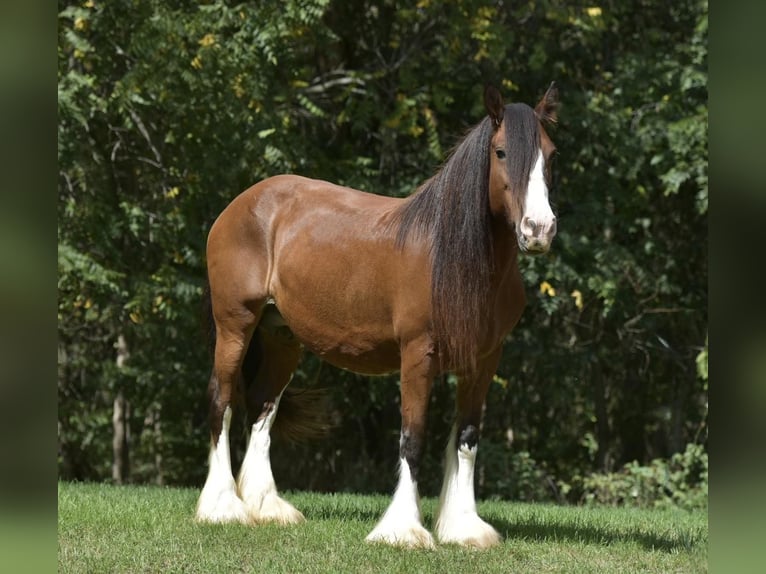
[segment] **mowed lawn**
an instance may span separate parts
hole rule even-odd
[[[187,489],[60,483],[58,489],[58,569],[59,573],[174,572],[194,573],[235,572],[333,572],[471,573],[618,572],[707,572],[708,523],[706,511],[695,511],[565,507],[552,505],[488,501],[479,503],[479,513],[505,536],[501,546],[483,551],[440,545],[434,550],[408,550],[363,542],[390,500],[387,496],[335,495],[295,492],[283,494],[308,518],[306,523],[291,527],[196,524],[192,519],[198,491]],[[433,497],[422,500],[426,527],[431,525],[437,501]]]

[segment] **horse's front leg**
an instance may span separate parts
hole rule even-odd
[[[365,540],[372,542],[382,542],[398,546],[431,548],[434,544],[432,536],[422,525],[417,481],[420,461],[424,444],[427,410],[433,379],[433,347],[429,341],[409,345],[402,350],[401,401],[402,426],[400,440],[399,481],[392,500],[383,517]]]
[[[457,417],[446,452],[445,475],[440,497],[435,530],[439,542],[482,548],[486,548],[498,544],[501,538],[495,529],[479,517],[476,510],[474,490],[474,471],[477,452],[482,411],[489,385],[498,363],[500,354],[499,349],[479,370],[476,375],[459,377],[457,393]]]

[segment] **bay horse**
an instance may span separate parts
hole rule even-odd
[[[438,542],[486,548],[500,542],[500,534],[477,515],[474,492],[474,471],[483,403],[501,355],[502,342],[519,320],[526,301],[517,259],[519,253],[546,253],[556,232],[556,221],[548,200],[549,162],[555,148],[544,127],[557,119],[558,93],[553,82],[534,109],[523,103],[505,104],[498,90],[490,86],[483,91],[487,116],[467,133],[438,172],[407,198],[384,197],[294,175],[279,175],[261,181],[240,194],[222,212],[210,230],[207,243],[207,270],[215,333],[214,366],[209,384],[211,440],[208,475],[196,508],[197,521],[296,524],[305,517],[278,494],[270,465],[270,433],[280,406],[295,399],[295,393],[284,393],[305,348],[338,367],[369,375],[401,371],[401,418],[399,479],[390,506],[365,540],[412,547],[432,547],[435,539],[422,525],[417,484],[430,393],[435,376],[450,371],[458,377],[455,420],[446,452],[445,473],[434,530]],[[233,478],[228,439],[233,407],[245,405],[251,432],[237,482]]]

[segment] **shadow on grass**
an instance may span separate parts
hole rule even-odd
[[[617,529],[579,524],[568,524],[565,519],[558,523],[548,518],[545,521],[527,517],[512,521],[489,512],[483,517],[500,532],[505,540],[519,540],[545,542],[560,541],[606,546],[617,543],[637,543],[646,549],[666,552],[689,551],[705,542],[699,534],[685,529],[669,535],[647,532],[628,526]],[[303,510],[307,520],[326,520],[355,521],[374,524],[381,518],[390,499],[381,497],[380,500],[365,500],[362,504],[357,498],[340,496],[319,497]],[[425,528],[433,528],[435,504],[426,502],[423,509],[423,517]]]
[[[689,551],[702,542],[698,536],[685,531],[669,536],[653,533],[643,532],[636,528],[627,528],[614,531],[606,527],[601,528],[585,525],[576,525],[561,523],[542,522],[534,519],[528,519],[516,521],[490,516],[487,520],[507,539],[512,539],[534,541],[565,541],[606,546],[616,543],[637,543],[649,550],[657,550],[666,552]]]
[[[341,495],[337,497],[330,495],[324,495],[313,500],[307,504],[297,500],[292,500],[303,513],[307,520],[335,520],[344,521],[377,522],[383,515],[388,501],[384,500],[378,503],[374,501],[365,501],[361,503],[357,500],[351,499]]]

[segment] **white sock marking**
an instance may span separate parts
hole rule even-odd
[[[417,483],[412,478],[409,466],[405,458],[401,458],[399,480],[392,501],[380,521],[365,540],[383,542],[394,545],[432,547],[433,543],[432,537],[421,524],[421,518]]]
[[[289,524],[300,522],[304,520],[303,515],[287,502],[279,497],[273,476],[270,461],[270,431],[273,425],[281,396],[277,398],[271,411],[260,421],[253,424],[246,454],[242,464],[237,483],[239,493],[243,501],[250,519],[255,522],[274,522]]]
[[[229,431],[232,411],[228,406],[224,412],[221,433],[216,444],[211,447],[209,458],[209,469],[206,481],[200,496],[196,511],[196,519],[205,522],[246,522],[247,518],[243,502],[237,497],[236,485],[232,474],[229,441]]]
[[[442,542],[481,547],[491,546],[499,542],[500,538],[496,531],[479,517],[476,511],[474,491],[474,472],[477,449],[476,445],[470,448],[466,444],[456,449],[456,428],[453,429],[446,454],[445,477],[440,497],[435,530],[438,539]]]

